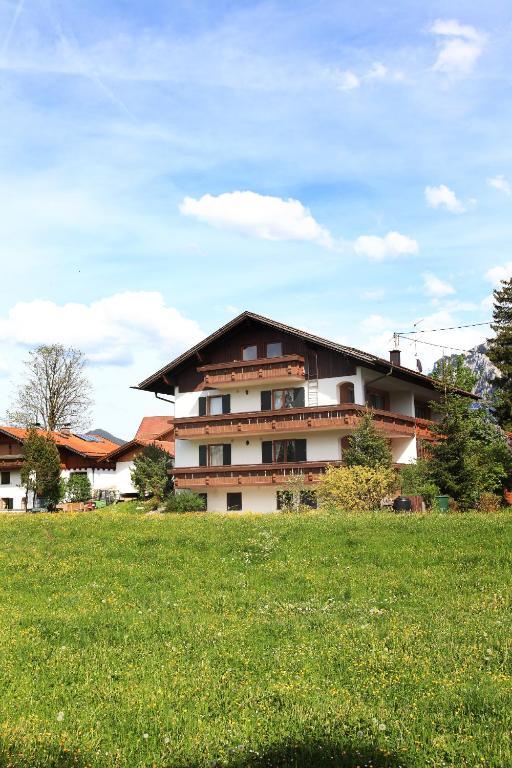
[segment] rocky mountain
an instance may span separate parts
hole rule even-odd
[[[499,375],[499,371],[489,359],[486,354],[487,350],[487,343],[482,343],[464,354],[465,362],[468,367],[475,373],[478,378],[474,389],[474,393],[486,400],[490,398],[493,392],[493,380],[495,376]],[[448,360],[452,360],[458,356],[455,355],[445,357]]]
[[[92,435],[97,435],[119,445],[122,445],[126,443],[126,441],[120,438],[116,437],[107,431],[99,428],[90,430],[85,434]]]

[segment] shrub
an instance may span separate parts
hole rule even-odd
[[[379,508],[381,499],[391,493],[396,487],[397,482],[395,473],[391,469],[357,466],[350,467],[329,467],[319,484],[318,496],[322,504],[327,508],[350,511],[367,511]]]
[[[435,503],[435,497],[440,495],[440,490],[430,477],[428,460],[423,459],[419,459],[414,463],[409,464],[400,469],[400,481],[402,494],[407,495],[421,495],[427,508],[432,508]]]
[[[190,491],[182,491],[170,496],[169,496],[166,502],[165,508],[167,512],[183,513],[190,512],[197,512],[204,511],[205,507],[204,499],[199,495]]]
[[[484,492],[480,495],[477,506],[477,511],[487,513],[498,512],[501,506],[502,501],[501,497],[496,494],[488,492]]]
[[[70,502],[82,502],[87,501],[91,498],[92,490],[90,480],[85,472],[75,472],[70,475],[65,487],[65,493]]]

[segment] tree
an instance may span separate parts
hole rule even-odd
[[[477,381],[477,375],[466,365],[464,355],[460,354],[447,357],[443,357],[435,363],[431,373],[431,377],[438,380],[442,385],[443,389],[461,389],[471,393]]]
[[[65,487],[67,498],[72,502],[81,502],[89,500],[92,494],[92,489],[90,481],[86,472],[75,472],[70,475]]]
[[[131,471],[131,479],[141,498],[148,496],[153,496],[158,501],[162,501],[172,488],[172,482],[169,474],[169,470],[172,466],[172,460],[169,454],[154,443],[145,447],[141,453],[134,460],[134,465]]]
[[[344,463],[348,466],[363,466],[371,468],[389,468],[392,464],[392,456],[387,439],[377,433],[373,420],[373,414],[371,410],[366,410],[360,414],[360,420],[358,425],[348,438],[348,448],[344,451],[343,456]]]
[[[41,433],[31,428],[23,446],[23,453],[24,459],[21,471],[21,481],[26,490],[26,501],[30,492],[45,501],[49,509],[55,508],[62,495],[62,490],[60,480],[60,457],[55,443],[48,434]]]
[[[490,360],[500,370],[500,375],[494,379],[494,385],[496,390],[494,410],[498,422],[504,429],[512,430],[512,278],[501,282],[501,286],[494,290],[493,324],[490,326],[495,333],[495,337],[489,340],[487,353]]]
[[[25,361],[26,377],[18,389],[12,410],[7,413],[10,422],[27,426],[37,424],[50,431],[57,429],[60,425],[66,424],[76,429],[86,427],[89,419],[89,409],[92,404],[91,393],[92,387],[84,372],[85,360],[82,352],[58,344],[38,347],[29,353],[29,358]]]
[[[512,468],[512,457],[505,435],[493,421],[485,408],[474,408],[470,399],[445,388],[440,402],[432,404],[440,417],[440,421],[430,427],[434,440],[429,449],[428,463],[430,478],[440,489],[442,493],[449,495],[457,501],[462,509],[467,509],[476,505],[481,494],[485,492],[496,492],[501,490]]]

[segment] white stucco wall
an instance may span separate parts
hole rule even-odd
[[[238,486],[231,488],[205,488],[197,490],[207,493],[207,500],[208,512],[227,512],[227,492],[240,492],[242,495],[242,512],[264,513],[277,511],[277,492],[281,486],[246,487],[242,486]],[[310,484],[312,491],[315,487],[315,483]]]
[[[21,486],[20,470],[10,471],[10,484],[0,484],[0,498],[9,498],[13,499],[13,511],[19,511],[25,508],[24,507],[23,503],[25,496],[25,488]]]

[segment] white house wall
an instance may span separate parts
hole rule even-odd
[[[9,498],[13,499],[13,511],[19,511],[24,509],[25,488],[21,486],[21,474],[19,470],[17,471],[10,471],[10,484],[0,484],[0,498]]]

